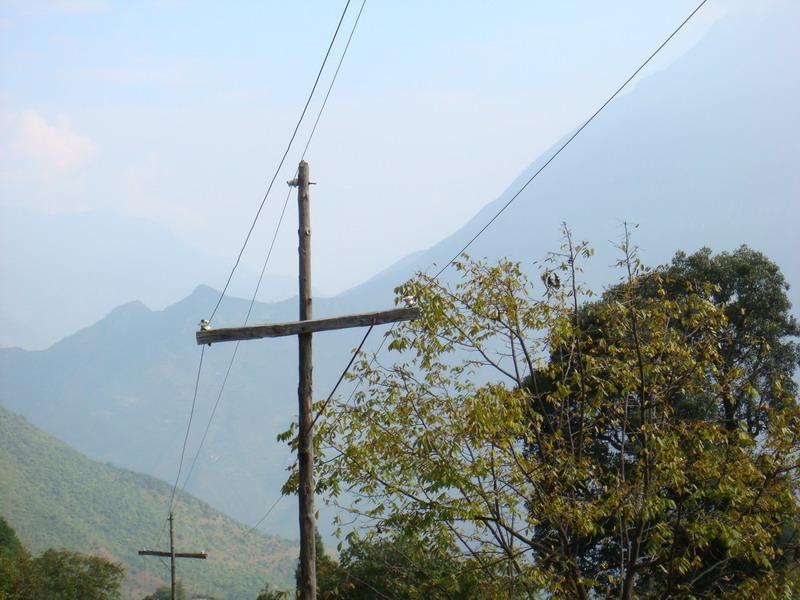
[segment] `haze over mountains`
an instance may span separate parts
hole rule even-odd
[[[122,303],[137,299],[154,308],[161,308],[191,292],[198,282],[222,279],[230,267],[229,260],[205,254],[179,240],[166,229],[149,221],[121,216],[109,211],[47,214],[19,208],[4,208],[0,226],[0,340],[0,346],[18,346],[27,349],[43,349],[83,327],[90,325]],[[296,293],[296,283],[287,277],[267,276],[262,286],[262,297],[278,301]],[[255,276],[246,272],[238,281],[247,281],[248,289]],[[248,293],[247,289],[234,283],[235,292]],[[59,306],[52,306],[55,298]]]
[[[766,16],[720,21],[696,47],[667,69],[648,76],[607,108],[469,249],[472,256],[510,256],[532,265],[559,246],[559,224],[566,220],[578,238],[592,241],[598,253],[587,269],[586,280],[597,288],[615,280],[613,242],[621,237],[623,220],[640,224],[634,238],[648,264],[666,262],[676,250],[692,251],[706,245],[719,252],[745,243],[775,259],[793,287],[789,296],[800,306],[797,228],[800,192],[800,79],[798,75],[800,6],[787,3]],[[94,458],[167,479],[174,477],[188,412],[199,351],[193,337],[198,320],[208,316],[218,293],[202,285],[185,299],[157,312],[135,302],[119,307],[102,320],[42,351],[0,350],[0,401],[38,426]],[[186,489],[243,522],[254,523],[275,497],[290,458],[287,449],[275,442],[275,434],[288,426],[296,411],[296,355],[294,339],[243,343],[202,454]],[[317,316],[384,306],[392,299],[392,289],[417,269],[445,262],[460,249],[548,158],[544,155],[467,225],[432,248],[410,256],[364,284],[334,298],[315,301]],[[353,331],[315,336],[315,395],[324,397],[362,334]],[[233,347],[221,345],[208,348],[189,451],[191,458],[217,395]],[[291,535],[295,528],[293,501],[284,501],[264,524],[264,530]],[[251,322],[295,319],[296,302],[257,305]],[[248,305],[244,300],[226,299],[214,324],[241,323]],[[168,281],[174,268],[165,262],[163,279]]]
[[[745,243],[764,252],[780,264],[788,280],[796,284],[791,294],[798,305],[800,280],[796,227],[800,219],[800,110],[800,80],[798,76],[800,5],[788,2],[762,17],[729,17],[716,24],[704,39],[667,69],[645,76],[631,91],[618,97],[516,200],[468,251],[474,256],[509,256],[528,263],[560,248],[560,224],[566,221],[578,239],[591,241],[597,252],[593,267],[602,273],[586,277],[597,286],[613,278],[605,267],[616,260],[612,243],[621,240],[624,220],[640,226],[634,237],[647,264],[665,262],[678,249],[692,251],[706,245],[719,252]],[[427,251],[411,257],[344,295],[355,299],[370,290],[385,289],[414,269],[448,261],[511,197],[557,149],[559,143],[522,173],[497,200],[489,204],[461,229]]]

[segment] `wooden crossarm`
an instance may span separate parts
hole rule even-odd
[[[140,550],[137,554],[145,556],[156,556],[169,558],[173,555],[168,551],[148,550]],[[176,558],[207,559],[207,553],[205,552],[196,553],[176,552],[175,555]]]
[[[202,329],[196,333],[197,344],[201,345],[227,341],[248,340],[269,337],[278,337],[382,324],[401,321],[414,320],[420,318],[420,310],[416,307],[408,307],[376,312],[292,322],[214,329]]]

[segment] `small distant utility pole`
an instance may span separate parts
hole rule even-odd
[[[416,319],[420,318],[420,310],[415,307],[400,308],[377,312],[348,315],[312,320],[311,267],[311,233],[309,199],[309,167],[307,162],[301,161],[298,168],[298,177],[288,184],[298,189],[299,229],[299,321],[284,323],[213,329],[204,322],[196,336],[197,344],[210,344],[220,342],[297,335],[299,339],[299,381],[298,392],[299,414],[298,448],[300,551],[300,579],[299,584],[300,600],[317,600],[316,570],[314,493],[315,487],[313,472],[314,454],[313,442],[314,434],[314,419],[312,401],[312,334],[318,332],[391,323]]]
[[[174,545],[174,517],[172,512],[169,512],[169,523],[170,551],[150,550],[140,550],[138,554],[144,556],[170,557],[171,563],[170,567],[171,573],[171,600],[176,600],[176,568],[175,559],[180,558],[203,559],[207,558],[207,552],[192,553],[176,552]]]

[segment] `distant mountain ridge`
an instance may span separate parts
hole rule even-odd
[[[127,597],[137,600],[169,581],[169,573],[157,559],[142,559],[136,554],[140,548],[152,546],[158,540],[163,548],[167,538],[158,536],[172,487],[153,478],[92,461],[32,426],[23,418],[0,406],[0,510],[16,530],[25,545],[35,553],[51,547],[101,555],[124,566],[126,571],[124,589]],[[297,552],[296,546],[287,540],[255,534],[245,536],[246,528],[187,494],[179,493],[176,502],[176,543],[182,551],[207,550],[207,561],[179,561],[178,573],[188,591],[211,594],[220,599],[254,598],[266,582],[279,587],[290,588]]]
[[[62,340],[45,351],[31,352],[15,349],[0,349],[0,401],[7,407],[26,416],[32,422],[92,458],[172,481],[175,476],[189,410],[200,349],[193,342],[199,319],[209,313],[220,293],[206,286],[199,286],[189,297],[161,311],[152,311],[139,302],[123,304],[97,323]],[[291,461],[287,447],[275,443],[276,434],[286,428],[296,415],[296,383],[278,374],[296,372],[295,342],[291,339],[275,339],[265,343],[243,344],[203,452],[186,489],[243,522],[254,523],[274,499],[285,477],[284,467]],[[223,344],[206,349],[201,387],[183,473],[185,477],[213,405],[233,348]],[[359,331],[345,331],[338,334],[317,336],[315,348],[318,392],[347,363],[341,349],[355,346]],[[284,499],[267,522],[268,531],[291,537],[296,536],[293,499]],[[296,319],[296,307],[292,301],[276,304],[255,303],[252,322]],[[215,320],[217,325],[241,321],[250,301],[226,297]],[[336,302],[320,299],[315,302],[315,313],[321,316],[341,311]]]
[[[228,260],[205,254],[180,241],[166,229],[147,220],[126,217],[107,210],[78,213],[46,214],[27,209],[3,207],[0,219],[0,346],[20,346],[29,349],[43,349],[79,328],[90,325],[116,306],[136,298],[153,307],[160,308],[188,294],[200,281],[219,279],[231,268]],[[296,294],[296,283],[288,277],[267,276],[261,287],[262,297],[275,301]],[[251,273],[244,273],[247,282],[255,280]],[[58,309],[53,308],[53,299],[58,299]]]
[[[718,252],[746,243],[778,262],[791,285],[790,298],[800,306],[800,268],[797,230],[800,192],[800,79],[798,75],[800,4],[787,3],[762,17],[723,19],[695,47],[668,68],[646,78],[610,105],[469,249],[472,256],[508,256],[522,261],[528,271],[550,251],[558,250],[560,223],[567,221],[577,239],[592,241],[597,252],[583,277],[596,289],[615,280],[613,242],[621,238],[623,220],[641,224],[634,237],[647,264],[667,262],[676,250],[693,251],[706,244]],[[219,294],[203,285],[182,301],[155,312],[131,303],[43,352],[0,350],[0,402],[94,458],[168,479],[174,478],[190,404],[200,350],[193,343],[198,320],[207,317]],[[274,499],[291,458],[285,446],[275,442],[275,436],[296,418],[296,342],[290,338],[243,343],[203,451],[187,490],[246,523],[254,523]],[[415,270],[443,264],[469,240],[550,155],[546,154],[533,163],[499,198],[485,207],[466,226],[428,250],[411,255],[364,284],[334,298],[315,299],[315,316],[385,307],[393,297],[392,289]],[[347,331],[315,335],[315,397],[326,395],[363,333]],[[233,348],[222,343],[207,349],[189,451],[192,457],[215,401]],[[277,303],[256,305],[251,323],[296,319],[296,298]],[[285,500],[264,523],[265,530],[292,536],[296,526],[293,500]],[[249,302],[226,297],[214,325],[241,323]],[[376,330],[366,348],[376,348],[381,333]],[[331,516],[323,509],[322,524]]]

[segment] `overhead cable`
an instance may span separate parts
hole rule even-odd
[[[306,154],[313,138],[337,78],[359,22],[367,0],[363,0],[331,80],[304,147],[301,157],[301,162]],[[237,341],[235,346],[208,422],[192,463],[183,484],[183,488],[185,489],[203,446],[225,389],[227,382],[238,353],[240,341]],[[258,292],[262,283],[264,275],[272,254],[275,243],[283,222],[291,192],[290,187],[283,204],[282,209],[263,264],[258,281],[255,287],[244,322],[245,327],[248,324]]]
[[[542,166],[533,173],[521,187],[479,231],[431,278],[436,279],[466,251],[496,220],[520,195],[542,171],[544,171],[563,150],[591,123],[650,62],[694,16],[708,0],[702,0],[697,6],[683,21],[647,58],[616,90],[557,150]]]
[[[209,324],[213,319],[219,307],[230,284],[235,271],[238,266],[268,197],[288,155],[307,110],[312,99],[343,21],[351,0],[347,0],[337,25],[306,101],[289,141],[258,208],[246,236],[218,300],[208,320]]]
[[[696,7],[678,26],[644,61],[584,123],[569,137],[547,161],[531,175],[521,187],[463,247],[430,279],[438,279],[446,269],[452,265],[499,217],[520,195],[533,181],[536,177],[550,165],[553,161],[621,92],[683,28],[709,0],[702,0]],[[361,382],[357,382],[344,405],[349,404]],[[384,345],[386,338],[385,336],[373,356],[372,364]],[[393,324],[389,332],[397,325]],[[340,382],[346,371],[339,378]],[[431,264],[426,271],[435,265]]]

